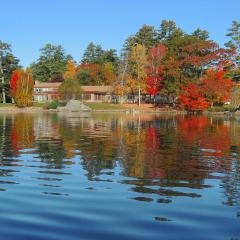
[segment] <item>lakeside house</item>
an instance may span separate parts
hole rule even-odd
[[[112,98],[114,90],[115,89],[111,86],[81,86],[82,92],[82,100],[86,102],[112,102]]]
[[[113,103],[120,102],[120,97],[114,93],[114,87],[109,85],[104,86],[81,86],[82,91],[81,98],[82,101],[91,103]],[[62,82],[35,82],[33,90],[33,98],[34,102],[49,102],[55,100],[60,100],[59,88]],[[123,103],[138,103],[138,94],[129,94],[131,93],[123,95]],[[142,91],[141,96],[141,101],[145,103],[152,103],[153,101],[149,95]],[[156,97],[157,102],[166,102],[167,100],[160,96]]]
[[[46,82],[48,83],[42,82],[35,82],[33,90],[33,96],[34,102],[46,102],[54,100],[58,100],[60,98],[59,89],[61,82]],[[114,90],[112,86],[81,86],[82,92],[82,100],[86,102],[111,102],[113,93]]]
[[[34,102],[46,102],[59,99],[59,88],[61,84],[61,82],[40,82],[36,81],[33,88],[33,98]]]

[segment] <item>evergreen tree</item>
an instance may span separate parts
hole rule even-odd
[[[202,29],[198,28],[191,34],[196,37],[197,37],[202,40],[206,40],[209,39],[209,32],[205,30],[200,30]]]
[[[226,43],[225,46],[236,50],[236,56],[234,60],[238,67],[238,69],[233,70],[230,72],[230,76],[236,81],[240,81],[240,21],[232,21],[232,26],[229,30],[228,28],[228,33],[225,35],[231,38],[231,40]]]
[[[171,39],[174,33],[178,31],[181,32],[182,30],[176,26],[176,23],[172,20],[162,20],[162,23],[161,21],[160,27],[157,32],[158,34],[158,39],[161,41],[166,41]]]
[[[119,60],[115,49],[103,50],[101,46],[102,45],[95,45],[95,44],[91,42],[87,47],[83,55],[82,62],[82,63],[93,64],[98,64],[111,63],[116,67],[118,63]]]
[[[65,72],[67,65],[68,60],[72,59],[71,56],[66,54],[62,46],[60,45],[55,46],[50,44],[46,44],[44,48],[40,49],[41,54],[37,62],[36,62],[31,65],[33,75],[33,79],[36,81],[37,80],[43,82],[54,82],[63,81],[63,73]]]
[[[9,84],[12,72],[18,68],[19,68],[19,61],[12,53],[11,45],[3,42],[0,39],[0,81],[1,95],[1,99],[3,103],[6,103],[7,99],[10,99],[10,95],[9,88],[10,90]]]
[[[108,49],[110,50],[105,50],[103,55],[104,63],[112,63],[115,68],[117,68],[117,67],[119,63],[119,59],[117,55],[117,53],[115,49]]]
[[[98,64],[102,64],[104,60],[104,58],[103,60],[104,51],[100,45],[95,45],[95,44],[91,42],[87,47],[85,51],[82,59],[82,63]]]
[[[93,42],[90,42],[85,51],[82,58],[82,63],[94,63],[96,57],[95,48],[96,48]]]
[[[123,49],[123,54],[127,55],[132,48],[133,47],[137,44],[139,44],[145,47],[147,51],[153,47],[158,43],[160,42],[158,38],[158,36],[157,32],[154,28],[153,26],[147,25],[143,25],[135,35],[131,36],[125,41]]]
[[[225,35],[231,38],[231,39],[228,43],[224,44],[228,47],[231,47],[236,48],[239,53],[240,51],[240,21],[232,21],[232,26],[229,30],[228,28],[228,33]]]

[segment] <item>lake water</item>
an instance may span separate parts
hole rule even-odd
[[[210,118],[203,116],[188,116],[122,115],[99,115],[87,116],[48,114],[24,114],[0,115],[0,239],[62,239],[66,240],[79,239],[118,239],[151,240],[167,239],[240,240],[240,119]]]

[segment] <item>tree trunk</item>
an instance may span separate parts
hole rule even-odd
[[[0,70],[1,76],[2,90],[2,102],[5,103],[6,103],[6,97],[5,88],[4,84],[5,84],[3,72],[2,63],[0,60]]]
[[[141,96],[141,89],[139,85],[138,90],[138,105],[140,106],[141,102],[141,98],[140,100]]]
[[[139,85],[138,88],[138,106],[140,106],[141,102],[141,98],[140,100],[141,95],[140,80],[140,74],[139,70],[140,71],[138,66],[137,76],[138,84]]]
[[[120,96],[120,104],[123,104],[124,100],[124,96],[123,91]]]
[[[6,98],[5,87],[3,85],[4,85],[4,81],[2,81],[2,101],[4,103],[6,103]]]

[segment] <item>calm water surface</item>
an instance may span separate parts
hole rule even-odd
[[[167,116],[95,115],[90,117],[68,116],[53,114],[17,114],[13,115],[0,115],[0,239],[133,239],[140,240],[167,239],[240,240],[240,119],[210,118],[204,116],[178,117]]]

